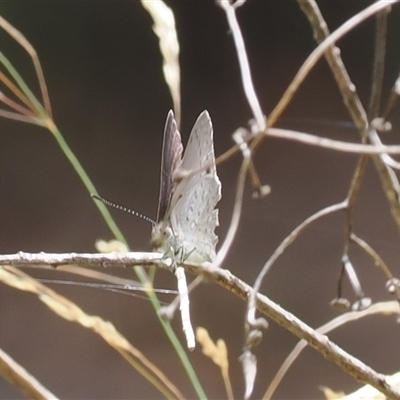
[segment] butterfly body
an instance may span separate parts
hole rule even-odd
[[[218,224],[218,211],[215,207],[221,197],[221,184],[216,173],[215,157],[213,143],[213,131],[210,117],[207,111],[203,111],[198,118],[193,128],[183,156],[181,138],[174,119],[172,110],[168,115],[164,133],[164,137],[159,204],[157,222],[152,233],[152,243],[155,250],[163,252],[177,259],[199,263],[206,261],[212,262],[216,255],[215,248],[218,238],[214,230]],[[189,172],[197,171],[178,180],[173,178],[179,175],[179,171]]]

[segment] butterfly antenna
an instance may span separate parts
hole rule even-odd
[[[129,213],[146,221],[151,223],[153,226],[157,224],[156,223],[155,221],[149,217],[138,212],[112,202],[100,196],[95,194],[91,194],[92,198],[100,201],[104,204],[110,207]]]

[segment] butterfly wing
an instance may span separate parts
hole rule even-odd
[[[174,184],[172,176],[173,176],[173,171],[180,167],[182,157],[183,147],[181,141],[181,136],[178,130],[176,122],[172,110],[170,110],[167,116],[164,132],[161,167],[160,182],[160,189],[157,216],[157,224],[168,217],[166,214],[171,201],[171,198]]]
[[[215,229],[218,224],[218,212],[215,208],[221,197],[221,184],[216,172],[215,158],[213,142],[213,130],[211,120],[207,111],[203,111],[198,118],[192,130],[181,164],[181,168],[187,171],[201,168],[207,165],[207,169],[183,179],[175,185],[170,204],[171,212],[170,221],[175,240],[174,249],[179,251],[181,247],[185,259],[195,262],[212,261],[215,257],[215,248],[218,238],[215,233]]]

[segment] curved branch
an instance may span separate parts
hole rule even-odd
[[[299,338],[306,340],[308,344],[329,360],[333,362],[350,375],[358,380],[369,384],[390,398],[400,400],[400,392],[388,384],[384,375],[377,372],[330,341],[327,336],[320,334],[264,295],[257,294],[257,307],[260,312],[267,316]],[[160,253],[126,253],[92,254],[47,254],[43,253],[33,254],[19,252],[13,255],[0,255],[0,266],[10,265],[24,267],[43,265],[54,267],[60,265],[75,264],[88,267],[128,267],[136,265],[153,265],[163,268],[170,268]],[[241,280],[227,270],[219,268],[215,268],[209,263],[201,264],[183,264],[185,270],[197,275],[203,275],[208,281],[212,281],[227,289],[242,299],[246,301],[253,291],[252,287]]]

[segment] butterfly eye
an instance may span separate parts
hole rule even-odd
[[[167,228],[161,225],[157,225],[153,228],[152,237],[152,238],[150,242],[154,249],[155,248],[160,248],[165,241],[167,236],[168,236]]]

